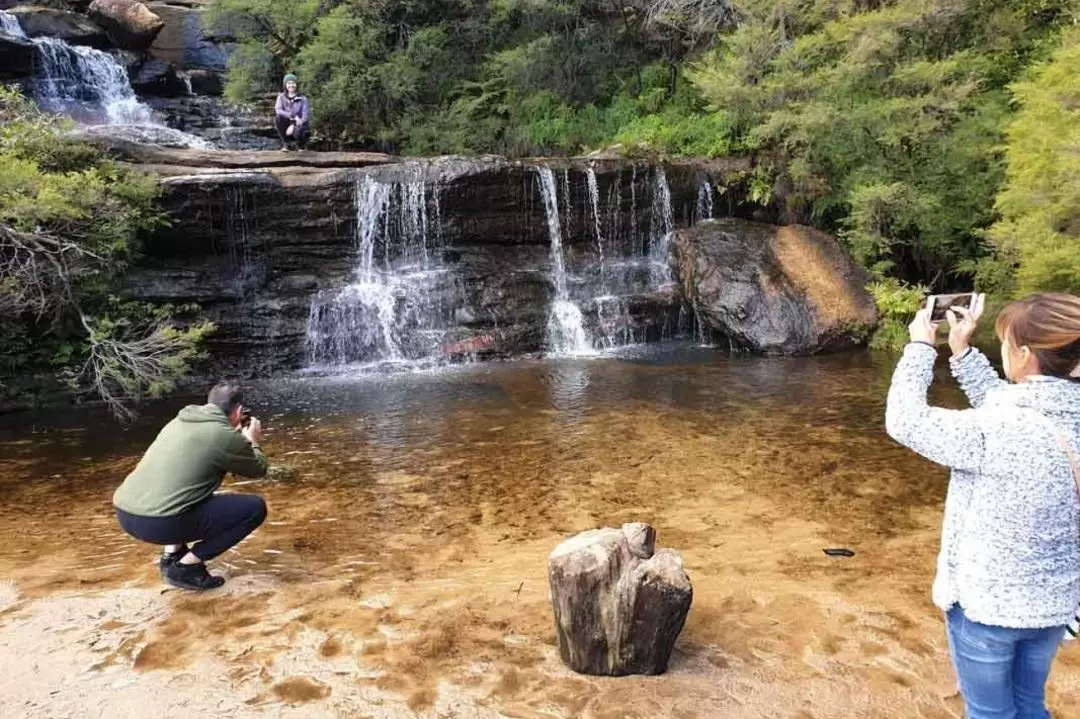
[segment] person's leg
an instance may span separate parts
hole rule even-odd
[[[200,517],[198,527],[200,540],[181,561],[186,564],[205,562],[218,556],[237,544],[262,524],[266,517],[267,511],[265,502],[260,496],[244,494],[219,494],[212,497],[200,506]]]
[[[1013,668],[1017,643],[1014,630],[975,623],[966,618],[959,606],[954,606],[947,614],[947,624],[950,652],[965,705],[968,719],[1017,719],[1017,713],[1014,701]]]
[[[291,123],[288,118],[281,117],[275,114],[274,124],[282,144],[282,149],[287,149],[290,139],[286,134],[287,129]]]
[[[1013,669],[1014,702],[1016,706],[1018,719],[1052,719],[1045,705],[1045,687],[1053,661],[1064,633],[1064,627],[1056,627],[1029,632],[1029,637],[1018,643]]]
[[[118,509],[116,511],[118,522],[123,530],[132,537],[153,544],[164,545],[162,554],[159,560],[159,568],[163,574],[167,566],[181,559],[189,551],[185,541],[190,538],[189,532],[192,531],[186,517],[182,515],[175,517],[144,517],[128,514]]]
[[[305,150],[309,134],[307,125],[298,126],[295,131],[295,138],[299,150]]]

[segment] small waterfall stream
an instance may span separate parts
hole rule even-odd
[[[583,316],[580,307],[570,300],[563,251],[562,232],[554,173],[549,167],[541,166],[536,168],[540,178],[550,241],[551,267],[552,280],[555,286],[555,293],[548,324],[548,339],[550,350],[555,354],[589,354],[593,352],[592,344],[584,327]],[[570,186],[567,181],[567,195]]]
[[[68,116],[80,125],[125,128],[121,133],[131,138],[189,147],[209,147],[201,138],[166,127],[155,119],[149,107],[137,99],[125,69],[111,54],[90,47],[70,45],[62,40],[49,37],[27,38],[16,16],[0,9],[0,30],[9,35],[30,40],[36,46],[39,60],[37,75],[29,82],[34,99],[43,110]]]
[[[645,341],[644,328],[632,315],[632,297],[669,292],[675,283],[669,259],[671,238],[675,225],[670,189],[663,167],[651,168],[644,178],[635,164],[630,170],[629,188],[624,188],[622,173],[610,179],[605,203],[601,201],[600,181],[595,168],[590,165],[583,170],[588,203],[581,209],[582,231],[593,251],[575,262],[574,272],[568,272],[563,249],[564,229],[571,225],[567,216],[573,214],[573,204],[569,201],[571,184],[563,180],[563,218],[558,217],[559,199],[554,174],[549,168],[538,166],[550,237],[552,277],[556,290],[549,327],[549,344],[555,354],[581,354],[600,349],[611,349]],[[637,184],[642,180],[647,189],[648,200],[639,219]],[[568,286],[568,275],[580,279]],[[628,194],[630,212],[626,212]]]
[[[698,222],[714,218],[714,190],[710,179],[706,176],[701,181],[699,186],[696,204],[694,222]]]
[[[441,358],[441,349],[454,322],[455,310],[460,303],[461,290],[452,272],[442,262],[437,252],[442,246],[438,189],[420,180],[404,182],[384,182],[366,174],[357,181],[355,195],[357,222],[356,265],[351,283],[339,291],[318,294],[310,307],[307,338],[309,364],[316,366],[414,362]]]

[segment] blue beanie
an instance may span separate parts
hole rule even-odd
[[[290,81],[298,83],[298,79],[296,75],[292,73],[287,73],[284,77],[282,81],[282,85],[283,85]]]

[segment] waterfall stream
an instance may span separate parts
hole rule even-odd
[[[166,127],[154,118],[150,108],[137,99],[125,69],[111,54],[89,47],[71,45],[60,39],[48,37],[27,38],[15,15],[0,9],[0,31],[18,38],[28,39],[36,46],[39,60],[37,75],[31,79],[29,89],[38,105],[47,112],[62,114],[85,126],[119,128],[115,133],[134,139],[190,147],[209,147],[201,138]]]
[[[414,362],[439,359],[462,293],[453,274],[435,253],[442,245],[438,189],[420,180],[405,182],[384,182],[364,174],[357,182],[355,191],[357,252],[352,282],[339,291],[317,295],[309,311],[307,338],[309,364],[317,366]]]

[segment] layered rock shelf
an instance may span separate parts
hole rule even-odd
[[[671,337],[691,330],[675,278],[652,277],[671,270],[648,261],[649,244],[663,240],[662,213],[671,214],[672,229],[694,222],[702,184],[738,175],[740,163],[712,164],[710,172],[695,164],[655,167],[644,163],[590,158],[542,161],[512,161],[497,157],[408,160],[372,153],[306,153],[175,150],[108,140],[116,158],[162,174],[163,204],[173,221],[150,238],[143,258],[129,276],[129,287],[137,298],[177,304],[198,303],[219,328],[210,341],[211,354],[221,366],[261,374],[323,361],[353,360],[346,351],[320,355],[312,336],[320,305],[328,317],[353,317],[352,310],[332,307],[335,294],[357,286],[364,222],[389,230],[415,221],[402,204],[410,193],[424,193],[422,227],[390,236],[376,250],[392,260],[418,239],[408,231],[422,231],[429,272],[443,278],[415,290],[427,311],[444,317],[437,329],[420,322],[415,332],[439,332],[437,351],[418,352],[428,359],[453,359],[462,356],[510,356],[545,350],[553,296],[551,231],[536,167],[549,167],[557,178],[557,199],[569,290],[597,347]],[[395,192],[381,216],[364,217],[364,182]],[[409,360],[418,353],[403,346],[401,356]]]

